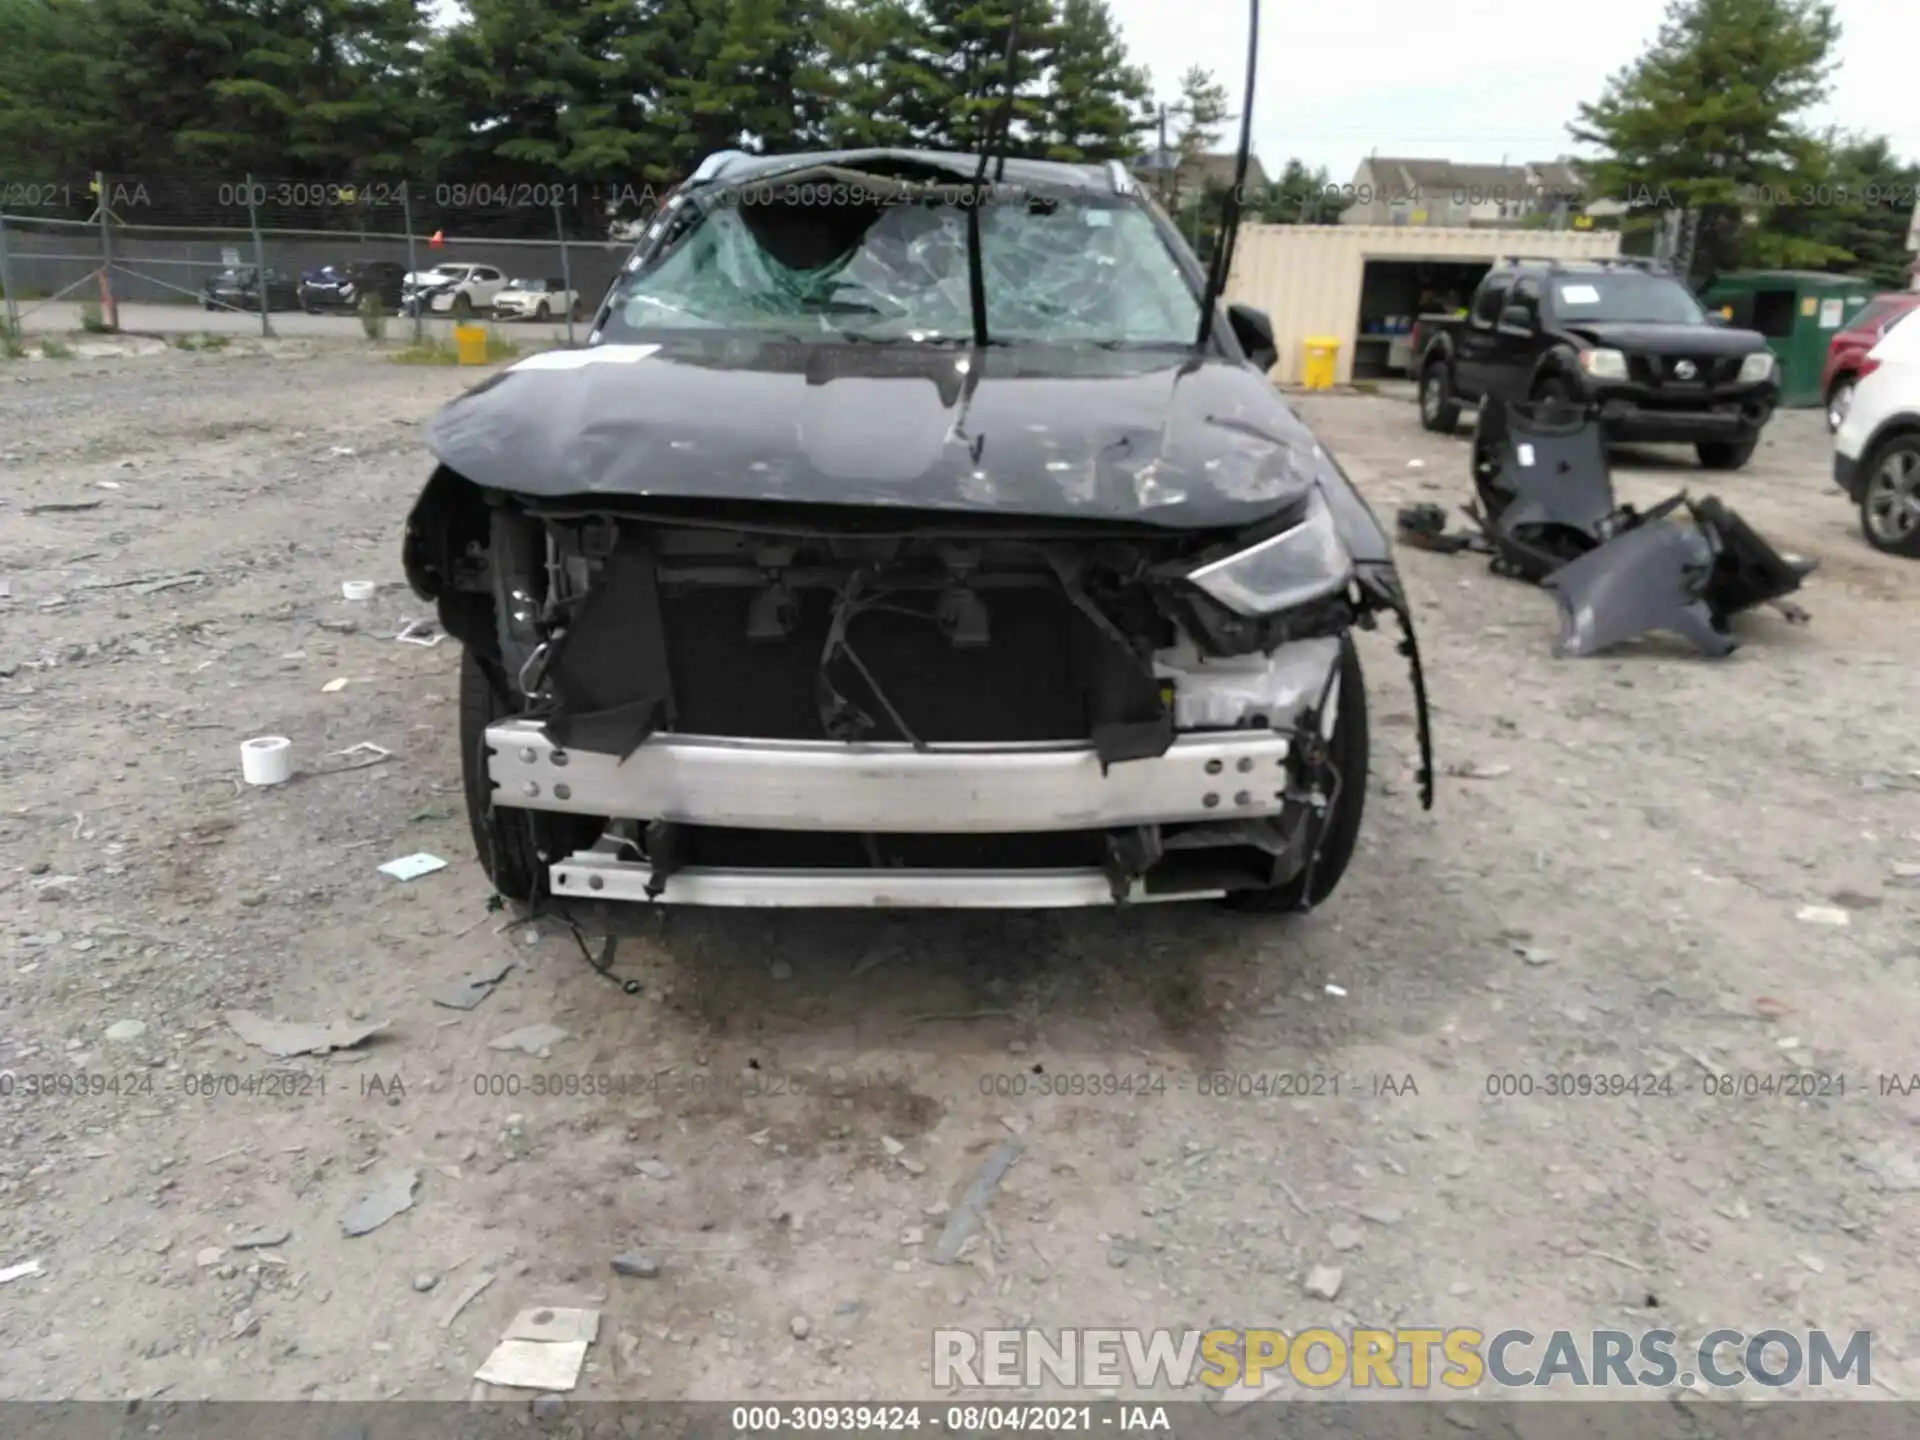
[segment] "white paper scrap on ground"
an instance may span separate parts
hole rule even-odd
[[[588,1348],[587,1341],[547,1342],[509,1339],[500,1342],[473,1377],[485,1383],[507,1387],[548,1391],[570,1391],[575,1388]]]
[[[431,854],[423,852],[386,862],[378,867],[379,871],[401,881],[408,881],[445,868],[448,862]]]
[[[553,350],[538,352],[508,367],[508,371],[544,370],[551,371],[574,370],[597,364],[631,364],[649,358],[660,350],[659,344],[633,345],[600,344],[573,350]]]
[[[1808,905],[1800,908],[1795,917],[1802,921],[1837,926],[1846,926],[1850,924],[1850,916],[1846,910],[1835,907]]]
[[[503,1333],[503,1339],[559,1343],[578,1341],[590,1344],[597,1338],[600,1316],[597,1310],[552,1306],[542,1306],[522,1309]]]

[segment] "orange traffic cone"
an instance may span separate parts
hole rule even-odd
[[[442,247],[444,243],[443,231],[436,230],[430,238],[429,243],[431,247]]]

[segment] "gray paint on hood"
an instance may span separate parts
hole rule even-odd
[[[1315,481],[1325,487],[1345,530],[1372,519],[1335,464],[1264,377],[1243,364],[1183,352],[1040,347],[978,350],[949,346],[812,342],[680,333],[646,346],[604,345],[534,357],[450,401],[427,425],[427,441],[440,462],[474,483],[545,499],[604,496],[806,503],[1132,522],[1183,530],[1246,526],[1290,508]],[[1362,535],[1355,558],[1377,547]]]

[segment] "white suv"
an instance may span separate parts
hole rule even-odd
[[[1834,473],[1835,482],[1859,505],[1863,535],[1876,550],[1920,559],[1920,323],[1917,309],[1900,318],[1884,334],[1863,362],[1851,405],[1835,438]]]
[[[485,264],[442,264],[421,276],[419,290],[426,298],[429,311],[463,318],[476,312],[489,311],[497,294],[506,288],[507,278],[499,269]]]

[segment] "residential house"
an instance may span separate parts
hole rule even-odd
[[[1159,195],[1189,198],[1204,191],[1209,184],[1227,188],[1232,184],[1237,162],[1237,152],[1207,153],[1182,157],[1177,150],[1154,148],[1128,163],[1130,170],[1145,184]],[[1256,156],[1249,156],[1246,184],[1248,198],[1265,192],[1270,179]]]
[[[1380,226],[1489,227],[1518,228],[1547,215],[1564,221],[1587,211],[1585,182],[1572,163],[1562,160],[1511,165],[1468,164],[1439,159],[1374,157],[1360,163],[1350,187],[1352,203],[1342,212],[1341,223]]]

